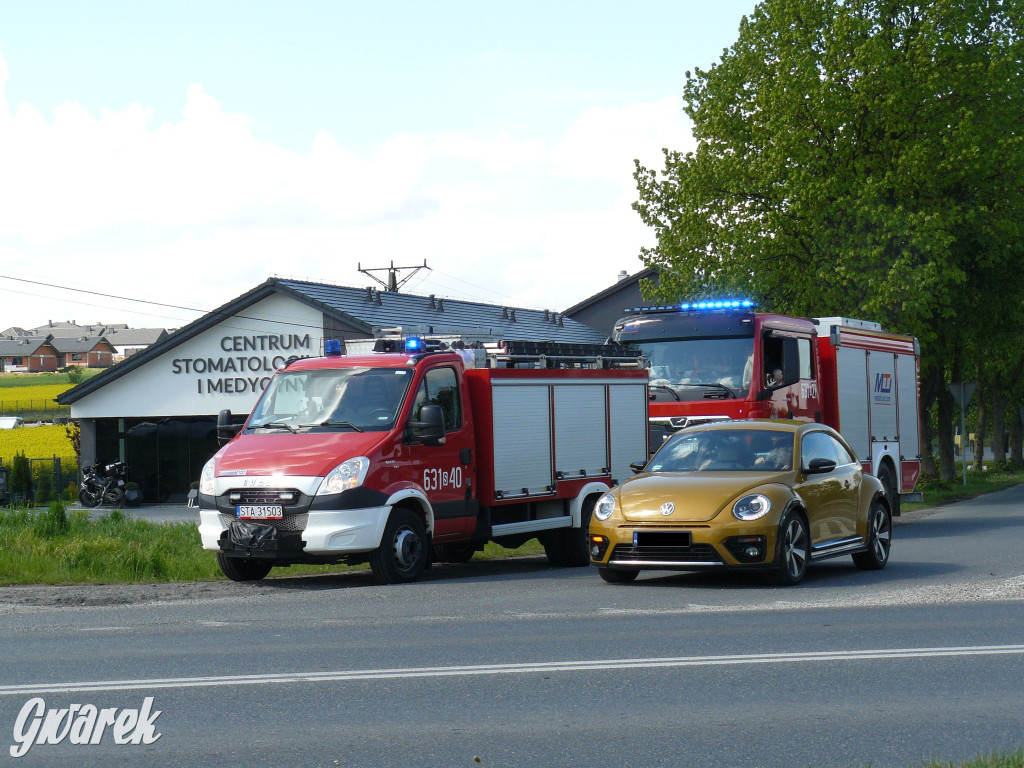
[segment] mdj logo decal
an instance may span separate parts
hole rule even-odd
[[[875,376],[873,396],[873,400],[876,405],[892,405],[892,374],[886,373],[879,373]]]

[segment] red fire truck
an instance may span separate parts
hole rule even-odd
[[[635,309],[614,325],[613,341],[632,345],[641,350],[650,368],[650,443],[653,450],[673,433],[689,425],[727,419],[784,418],[822,422],[838,430],[856,451],[866,471],[876,475],[885,486],[894,514],[899,514],[901,496],[910,499],[920,473],[921,457],[919,406],[919,346],[915,338],[884,332],[878,323],[837,317],[810,319],[756,312],[752,301],[720,300]]]
[[[613,346],[510,342],[458,350],[443,342],[387,338],[376,341],[375,351],[342,355],[339,342],[328,342],[326,357],[296,360],[275,374],[239,432],[203,468],[198,496],[202,547],[215,551],[225,576],[238,581],[259,580],[273,567],[301,563],[369,562],[376,579],[387,584],[414,580],[432,560],[464,562],[489,539],[514,548],[533,537],[539,538],[552,565],[588,566],[587,530],[594,501],[630,473],[630,463],[647,454],[647,373],[632,356]],[[230,413],[222,412],[218,425],[229,431]]]

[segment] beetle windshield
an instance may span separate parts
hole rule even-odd
[[[282,371],[275,375],[255,407],[246,425],[246,433],[276,430],[295,432],[337,430],[362,431],[384,431],[392,429],[414,373],[409,369],[353,367],[347,368],[298,371]]]
[[[759,472],[791,470],[793,466],[794,438],[793,433],[759,429],[741,430],[732,429],[680,432],[666,442],[651,460],[645,469],[649,472],[726,471],[744,471]]]

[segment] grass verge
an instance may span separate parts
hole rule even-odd
[[[205,581],[220,580],[224,578],[216,562],[215,553],[203,549],[197,527],[191,523],[159,524],[132,518],[117,509],[97,520],[91,520],[86,510],[67,511],[62,503],[54,502],[46,510],[0,509],[0,586],[20,584],[118,584]],[[543,554],[543,547],[534,539],[514,551],[490,543],[475,557],[486,559]],[[302,575],[335,573],[369,566],[328,565],[324,566],[297,565],[273,570],[270,575]]]
[[[1024,768],[1024,750],[1019,749],[1012,753],[993,753],[960,763],[951,763],[940,761],[927,764],[924,768]]]
[[[918,483],[917,490],[923,493],[925,502],[902,503],[902,510],[907,511],[938,506],[968,499],[1007,488],[1024,482],[1024,471],[1018,470],[997,469],[988,464],[982,473],[968,469],[966,486],[961,473],[954,481],[946,482],[933,478],[924,478]]]

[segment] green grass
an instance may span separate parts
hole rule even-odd
[[[966,485],[964,485],[961,465],[958,465],[958,476],[954,481],[944,482],[935,478],[925,478],[920,481],[916,489],[923,493],[924,502],[902,503],[902,510],[907,511],[938,506],[975,497],[980,495],[997,491],[1024,482],[1024,470],[995,469],[989,464],[985,472],[977,472],[968,468]]]
[[[62,503],[54,502],[46,510],[0,509],[0,586],[19,584],[119,584],[223,580],[223,576],[216,562],[215,553],[203,549],[197,527],[191,523],[159,524],[132,518],[117,509],[97,520],[91,520],[86,510],[67,511]],[[368,566],[327,565],[323,566],[297,565],[273,570],[270,576],[290,576],[335,573],[356,569],[365,570]],[[534,539],[514,551],[491,543],[475,557],[485,559],[543,554],[543,547]]]
[[[43,385],[63,385],[70,389],[68,374],[59,372],[45,373],[0,373],[0,389],[24,387]],[[102,369],[83,368],[84,380],[100,373]]]
[[[210,580],[218,577],[219,571],[212,553],[202,550],[197,528],[189,523],[161,525],[130,518],[117,510],[99,520],[91,521],[86,511],[72,511],[69,515],[61,503],[55,502],[46,510],[0,509],[0,585],[43,583],[50,584],[147,583]]]
[[[927,764],[924,768],[1024,768],[1024,750],[1019,749],[1012,753],[993,753],[964,762],[956,763],[950,763],[942,761],[938,761]]]

